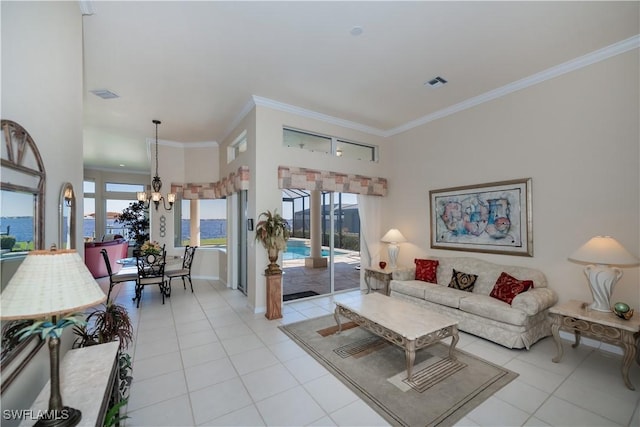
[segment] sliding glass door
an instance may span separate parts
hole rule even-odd
[[[359,241],[359,221],[356,195],[315,191],[285,190],[283,194],[283,203],[282,210],[284,218],[288,220],[292,228],[292,236],[287,245],[287,249],[282,255],[283,269],[285,273],[283,277],[283,299],[287,301],[359,288],[359,268],[360,264]]]

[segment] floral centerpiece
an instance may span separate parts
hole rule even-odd
[[[279,266],[276,262],[280,251],[285,249],[287,240],[290,238],[290,228],[288,222],[278,214],[276,209],[273,213],[267,210],[259,215],[256,227],[256,234],[255,239],[261,242],[263,246],[267,249],[270,263],[264,273],[268,275],[279,274],[282,272]]]
[[[148,255],[152,254],[153,255],[160,255],[162,250],[160,245],[158,242],[154,241],[145,241],[142,245],[140,249],[143,254]]]

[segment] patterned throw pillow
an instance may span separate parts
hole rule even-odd
[[[448,287],[465,291],[472,292],[476,281],[478,276],[473,274],[469,274],[462,272],[457,271],[453,268],[453,275]]]
[[[439,260],[419,259],[414,259],[415,265],[416,265],[415,280],[425,281],[430,283],[437,284],[437,268],[439,264]]]
[[[490,294],[490,296],[511,304],[513,300],[518,294],[526,291],[529,289],[534,287],[532,280],[519,280],[503,271],[495,284],[493,289]]]

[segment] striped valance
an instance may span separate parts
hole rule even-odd
[[[226,177],[219,181],[211,183],[186,183],[182,184],[176,183],[171,183],[171,192],[179,194],[181,198],[186,200],[207,199],[218,199],[226,197],[236,192],[249,189],[250,172],[248,166],[240,166],[236,172],[232,172]]]
[[[295,167],[279,166],[278,171],[278,184],[280,189],[293,189],[314,190],[380,196],[386,196],[387,192],[387,182],[386,178],[368,177],[352,174],[346,174],[335,172],[315,170]]]

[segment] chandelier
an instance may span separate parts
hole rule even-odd
[[[155,209],[158,210],[161,199],[166,210],[171,210],[177,196],[173,193],[168,193],[166,199],[162,195],[160,191],[162,187],[162,182],[158,174],[158,125],[162,123],[158,120],[152,120],[156,127],[156,138],[155,145],[156,149],[155,154],[155,160],[156,172],[151,184],[153,190],[150,195],[146,192],[137,192],[137,199],[138,201],[146,203],[145,208],[148,209],[151,201],[153,201],[155,205]],[[170,203],[168,208],[166,202]]]

